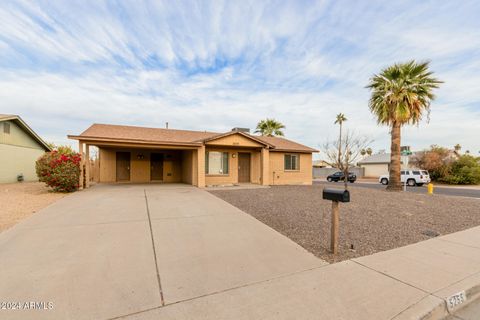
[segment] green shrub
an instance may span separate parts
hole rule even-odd
[[[80,169],[80,164],[81,158],[80,154],[75,152],[69,147],[58,147],[58,149],[51,152],[47,152],[36,161],[36,172],[40,182],[44,182],[56,192],[72,192],[78,189],[79,185]]]
[[[469,155],[461,155],[459,159],[455,161],[451,164],[449,172],[446,176],[442,178],[442,181],[447,183],[454,184],[480,184],[480,166],[479,159]]]

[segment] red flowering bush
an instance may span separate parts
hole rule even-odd
[[[56,192],[72,192],[78,189],[79,185],[80,169],[80,164],[81,158],[80,154],[75,152],[69,147],[60,147],[56,150],[46,153],[36,161],[36,172],[40,182],[44,182]]]

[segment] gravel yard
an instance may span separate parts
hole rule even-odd
[[[0,184],[0,232],[6,230],[20,221],[30,216],[39,210],[58,200],[67,194],[50,192],[48,188],[43,183],[35,182],[25,182],[23,183]]]
[[[330,262],[336,262],[395,248],[428,239],[436,235],[443,235],[480,225],[480,199],[406,193],[395,193],[351,186],[351,203],[340,204],[340,224],[339,253],[335,258],[329,251],[331,201],[322,200],[323,185],[312,186],[276,186],[264,189],[224,190],[215,190],[210,192],[246,212],[294,241],[317,256]]]

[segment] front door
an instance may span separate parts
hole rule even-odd
[[[116,180],[119,181],[130,181],[130,152],[116,152]]]
[[[152,153],[151,156],[151,175],[150,179],[153,180],[162,181],[163,179],[163,154],[159,153]]]
[[[250,153],[239,153],[238,156],[238,181],[239,183],[243,183],[250,182]]]

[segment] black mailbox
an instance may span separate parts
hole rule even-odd
[[[332,189],[323,189],[323,199],[335,201],[340,202],[350,202],[350,195],[348,190]]]

